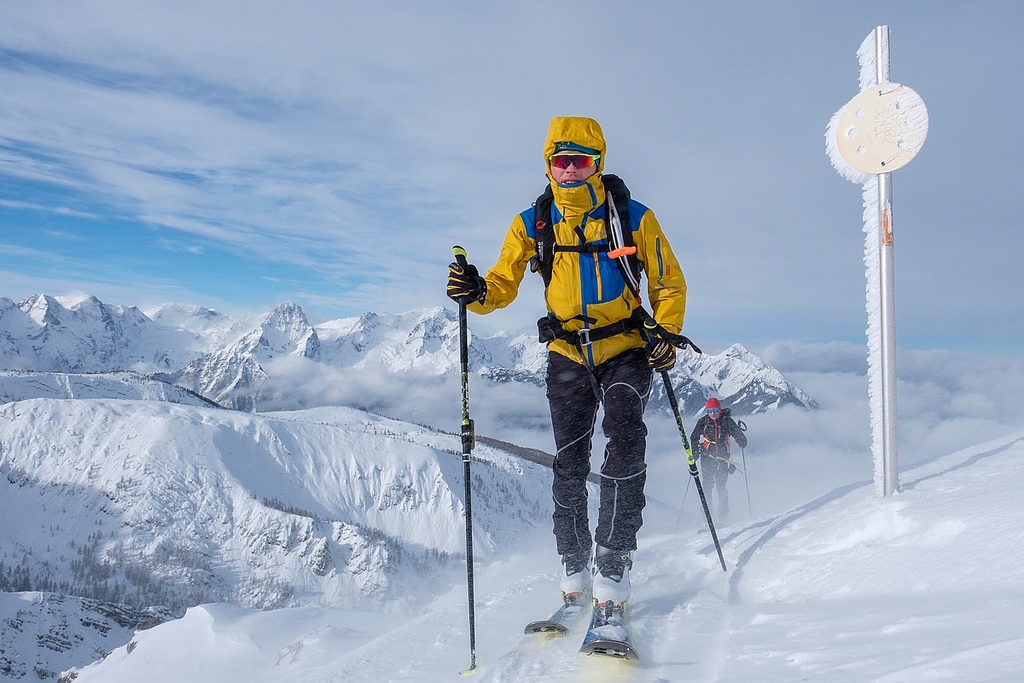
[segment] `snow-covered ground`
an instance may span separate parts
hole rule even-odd
[[[899,495],[878,499],[868,479],[841,486],[780,514],[735,523],[719,530],[728,571],[722,572],[709,533],[696,530],[692,515],[679,516],[670,504],[653,505],[637,554],[631,607],[633,633],[643,661],[632,663],[577,655],[583,626],[561,638],[521,635],[524,623],[549,611],[557,600],[557,577],[546,534],[530,539],[515,553],[476,570],[477,681],[499,682],[550,681],[922,681],[1016,681],[1024,672],[1024,533],[1019,522],[1024,486],[1024,434],[1014,434],[953,453],[904,471]],[[218,683],[234,681],[452,681],[470,664],[466,589],[463,585],[426,602],[416,618],[316,607],[261,612],[220,605],[191,608],[184,618],[140,633],[104,661],[80,670],[76,683],[128,681]],[[746,508],[740,481],[733,480],[733,510]],[[691,489],[684,504],[699,505]]]
[[[744,418],[750,443],[740,458],[748,474],[731,478],[732,519],[716,518],[729,570],[723,572],[706,531],[673,419],[655,410],[650,413],[648,501],[634,573],[633,630],[643,661],[635,664],[579,656],[582,627],[561,639],[525,637],[522,625],[556,606],[558,564],[547,527],[549,471],[482,444],[474,454],[476,680],[490,681],[964,680],[1017,681],[1024,675],[1021,503],[1024,445],[1024,360],[948,352],[908,352],[900,358],[901,493],[885,500],[874,496],[863,350],[853,345],[804,346],[780,343],[762,352],[819,402],[816,411],[789,406]],[[0,602],[0,680],[52,679],[71,665],[76,681],[440,681],[455,680],[470,663],[465,573],[458,554],[465,529],[458,500],[463,486],[457,436],[344,408],[321,408],[271,414],[248,414],[144,398],[91,382],[61,393],[12,375],[5,385],[17,399],[0,407],[0,445],[5,577],[47,569],[62,582],[87,530],[98,550],[113,547],[208,547],[200,563],[224,590],[177,620],[143,631],[154,615],[121,613],[53,593],[7,593]],[[498,413],[542,415],[543,393],[473,380],[473,413],[482,434],[550,450],[550,433],[539,419],[507,421]],[[403,557],[444,557],[445,567],[395,561],[374,565],[391,589],[382,601],[360,591],[324,590],[322,584],[344,580],[363,546],[404,548]],[[270,578],[300,587],[286,608],[257,611],[232,598],[232,585],[255,564]],[[407,484],[410,466],[447,494],[403,499],[407,517],[369,523],[366,540],[326,530],[339,522],[360,530]],[[426,424],[455,427],[448,413],[455,397],[444,385],[408,399],[432,414]],[[311,572],[321,537],[328,539],[337,572]],[[172,577],[178,555],[161,552],[137,560]],[[186,522],[139,526],[149,508]],[[234,502],[220,513],[211,503],[229,494]]]

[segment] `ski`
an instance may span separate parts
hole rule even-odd
[[[588,592],[566,598],[563,605],[556,610],[548,619],[533,621],[526,625],[524,634],[545,634],[560,635],[564,634],[584,615],[586,608],[591,602]]]
[[[625,605],[621,609],[609,606],[599,605],[595,602],[593,606],[593,610],[591,622],[580,649],[580,653],[590,655],[599,655],[634,661],[640,660],[639,654],[632,644],[630,636],[625,627]]]

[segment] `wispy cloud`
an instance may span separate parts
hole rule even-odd
[[[484,269],[494,261],[508,221],[538,194],[544,182],[540,150],[548,118],[564,113],[591,115],[602,121],[609,140],[608,168],[626,177],[637,198],[653,207],[677,249],[692,288],[688,327],[709,336],[763,346],[779,339],[857,341],[865,325],[859,189],[838,178],[827,164],[822,137],[829,116],[856,92],[855,48],[870,29],[862,14],[839,4],[733,8],[591,2],[584,17],[573,7],[532,1],[511,6],[305,3],[300,9],[271,2],[234,3],[59,3],[44,0],[8,7],[0,31],[0,178],[0,208],[26,219],[22,231],[8,231],[6,241],[24,246],[44,214],[63,214],[62,232],[89,231],[91,239],[112,241],[94,227],[112,220],[132,222],[171,243],[189,244],[193,257],[135,269],[128,277],[168,281],[201,302],[230,295],[209,272],[253,278],[245,304],[266,307],[286,298],[315,302],[326,316],[370,310],[399,311],[444,303],[442,280],[452,244],[461,243]],[[933,137],[896,183],[901,339],[918,346],[993,344],[1020,349],[1024,304],[1013,294],[1024,285],[1004,245],[1014,243],[1016,218],[1009,178],[1021,151],[1000,144],[993,131],[1012,128],[1024,86],[1003,67],[1018,48],[1013,18],[1022,18],[1016,3],[1001,2],[989,13],[871,2],[881,20],[892,22],[892,74],[920,91],[932,113]],[[594,51],[570,66],[560,59],[550,32],[537,30],[538,15],[550,26],[585,26]],[[954,82],[975,82],[980,91],[1001,93],[1003,105],[986,110],[984,126]],[[496,315],[495,327],[528,327],[542,304],[533,298]],[[964,170],[976,146],[1007,151],[991,162]],[[88,289],[105,264],[82,264],[80,287]],[[43,274],[24,265],[25,282]]]

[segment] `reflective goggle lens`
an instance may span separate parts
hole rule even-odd
[[[572,165],[579,169],[589,168],[597,163],[599,156],[595,155],[571,154],[561,154],[550,157],[550,164],[555,168],[565,169]]]
[[[709,414],[715,414],[719,413],[719,409],[708,409],[707,412]]]

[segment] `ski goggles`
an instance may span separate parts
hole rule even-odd
[[[709,414],[717,414],[719,413],[719,409],[708,409],[706,412]]]
[[[549,158],[549,162],[551,166],[561,169],[565,169],[572,165],[579,169],[588,168],[597,164],[601,155],[587,155],[574,152],[575,153],[562,153],[554,155]]]

